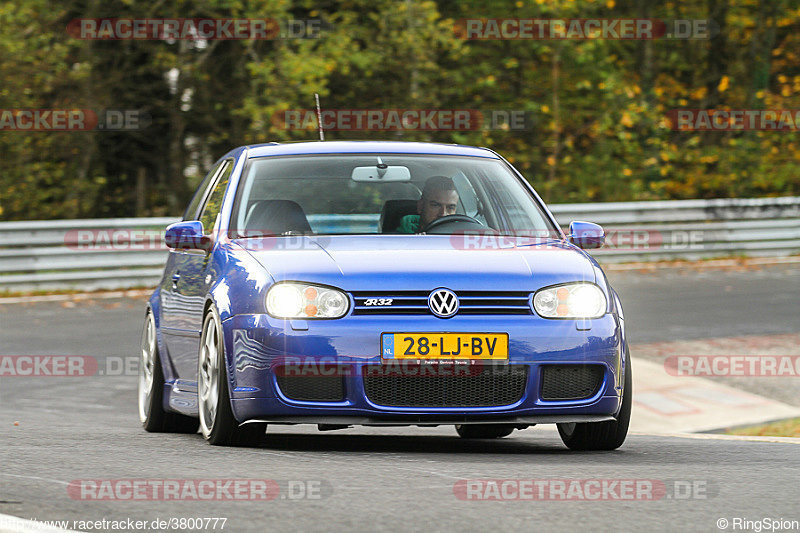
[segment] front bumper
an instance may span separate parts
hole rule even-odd
[[[359,316],[327,321],[292,321],[275,319],[264,314],[236,315],[223,322],[233,414],[241,422],[357,424],[379,425],[491,423],[527,424],[563,422],[596,422],[610,419],[618,412],[621,401],[625,344],[620,321],[613,313],[595,320],[548,320],[533,316],[466,316],[445,320],[429,316],[385,317]],[[524,390],[518,400],[506,405],[463,407],[424,406],[404,407],[375,403],[367,394],[362,373],[364,366],[380,364],[380,333],[389,331],[418,332],[504,332],[509,334],[509,365],[525,365],[528,369]],[[344,397],[336,401],[303,401],[288,398],[277,384],[276,367],[288,360],[329,365],[334,362],[344,369]],[[545,365],[600,365],[603,370],[602,382],[594,395],[576,400],[547,400],[542,396],[542,372]]]

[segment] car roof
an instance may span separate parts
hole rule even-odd
[[[452,155],[499,159],[498,155],[486,148],[479,148],[465,145],[413,142],[383,141],[319,141],[311,142],[269,143],[246,146],[250,158],[293,155],[330,154],[381,153],[443,155]]]

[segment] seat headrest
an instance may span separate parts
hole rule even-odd
[[[417,200],[400,199],[402,200],[388,200],[384,203],[381,214],[379,227],[382,233],[394,233],[400,224],[402,218],[407,215],[417,214]]]
[[[296,202],[289,200],[262,200],[256,202],[249,208],[245,223],[245,234],[249,236],[256,235],[280,235],[288,232],[311,233],[312,230],[302,207]]]

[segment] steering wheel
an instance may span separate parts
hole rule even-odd
[[[454,214],[441,217],[434,220],[421,230],[421,232],[428,233],[430,230],[443,225],[456,222],[465,222],[474,224],[483,227],[483,224],[474,218],[463,214]]]

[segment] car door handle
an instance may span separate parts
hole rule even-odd
[[[178,272],[176,272],[172,275],[171,280],[172,278],[172,284],[173,288],[176,288],[177,286],[178,281],[180,278],[180,273]]]

